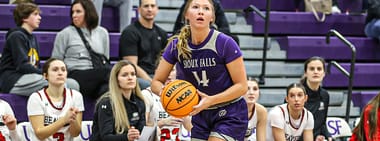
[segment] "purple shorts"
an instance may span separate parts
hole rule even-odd
[[[210,109],[204,110],[197,114],[192,117],[192,123],[193,127],[191,131],[191,135],[192,139],[207,140],[211,136],[212,136],[227,140],[234,140],[243,141],[248,124],[248,112],[247,105],[243,97],[241,99],[235,102],[229,104],[225,106],[214,109]]]

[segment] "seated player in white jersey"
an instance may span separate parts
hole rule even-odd
[[[287,88],[286,103],[281,105],[276,106],[270,111],[268,115],[267,130],[267,141],[313,141],[313,135],[314,121],[312,113],[305,108],[304,107],[305,102],[306,102],[308,97],[302,84],[296,83],[291,83]]]
[[[190,140],[190,138],[191,120],[189,116],[182,118],[176,118],[171,116],[166,112],[161,103],[160,98],[157,94],[155,94],[151,91],[150,86],[142,91],[142,93],[146,101],[146,117],[147,121],[146,121],[148,126],[157,126],[157,140],[164,141],[180,141],[178,140],[185,141]],[[176,79],[176,75],[175,66],[169,75],[167,82],[168,83],[171,81]]]
[[[82,114],[84,110],[83,98],[80,92],[65,87],[65,83],[67,79],[67,71],[66,66],[63,61],[53,58],[48,60],[43,67],[43,75],[48,82],[48,87],[43,88],[43,89],[32,94],[29,98],[27,106],[27,110],[30,122],[33,128],[35,134],[37,138],[34,140],[51,141],[71,141],[75,137],[79,135],[81,130]]]
[[[14,113],[9,104],[5,101],[1,99],[0,100],[0,141],[19,141],[21,140],[16,128],[17,120],[14,116]]]
[[[253,78],[249,77],[247,82],[248,86],[248,90],[246,94],[245,93],[244,98],[246,101],[248,109],[248,117],[249,119],[247,132],[246,132],[244,140],[247,141],[265,141],[266,133],[267,112],[265,107],[258,103],[257,102],[258,98],[259,100],[260,91],[257,80]]]

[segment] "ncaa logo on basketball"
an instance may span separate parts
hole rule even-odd
[[[191,94],[192,94],[192,91],[190,90],[185,91],[181,96],[179,96],[176,100],[178,104],[180,103],[185,99]]]
[[[189,113],[193,110],[193,106],[197,105],[199,101],[199,96],[198,96],[196,88],[190,83],[184,80],[175,80],[171,82],[170,82],[165,86],[163,88],[161,96],[161,103],[167,113],[172,116],[180,118],[189,115]]]

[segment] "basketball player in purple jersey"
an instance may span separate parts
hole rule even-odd
[[[185,7],[184,17],[187,24],[182,28],[180,33],[171,38],[168,45],[163,54],[163,59],[161,59],[152,82],[152,89],[154,93],[160,93],[162,87],[174,65],[176,65],[177,74],[177,78],[191,82],[196,87],[201,98],[198,105],[194,106],[191,114],[193,127],[191,131],[192,140],[226,141],[237,140],[241,141],[244,140],[244,136],[247,129],[248,119],[247,106],[245,101],[242,97],[247,90],[246,74],[242,54],[237,44],[231,37],[210,28],[210,26],[215,20],[214,9],[212,0],[188,0]]]

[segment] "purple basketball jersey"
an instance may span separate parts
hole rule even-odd
[[[198,45],[194,45],[189,42],[189,46],[192,52],[191,59],[185,60],[181,57],[178,61],[178,51],[176,47],[177,39],[170,43],[168,47],[163,54],[163,58],[167,61],[172,64],[176,64],[177,78],[178,79],[186,80],[193,84],[196,88],[205,93],[209,95],[213,95],[221,92],[233,85],[232,80],[226,67],[226,65],[239,57],[243,56],[236,42],[232,38],[224,34],[212,29],[205,41]]]
[[[214,95],[224,91],[233,85],[233,83],[226,66],[225,65],[242,56],[242,54],[236,42],[230,37],[224,34],[212,29],[205,41],[198,45],[194,45],[189,42],[188,46],[192,52],[191,59],[184,60],[182,57],[178,60],[178,51],[176,47],[177,39],[173,40],[166,49],[162,57],[168,62],[172,64],[176,64],[177,78],[178,79],[186,80],[193,84],[199,90],[209,95]],[[248,124],[248,112],[246,103],[244,99],[239,100],[225,106],[210,110],[210,109],[201,111],[199,114],[193,116],[192,120],[193,126],[192,131],[192,138],[206,140],[211,136],[222,138],[229,140],[243,140]]]

